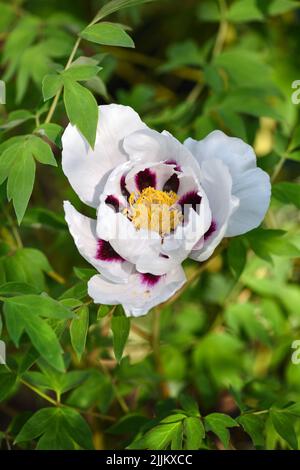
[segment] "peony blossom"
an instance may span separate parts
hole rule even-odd
[[[252,147],[237,138],[229,137],[220,131],[215,131],[199,142],[189,138],[182,144],[166,131],[160,133],[147,127],[134,110],[127,106],[113,104],[100,107],[99,119],[95,147],[91,148],[75,126],[69,124],[63,135],[62,168],[72,187],[82,201],[97,210],[97,219],[91,219],[81,214],[68,202],[64,202],[65,216],[71,234],[80,253],[100,273],[93,276],[88,283],[88,293],[96,303],[115,305],[122,304],[127,316],[138,316],[146,314],[151,308],[171,297],[187,280],[181,264],[188,257],[200,262],[209,258],[223,238],[242,234],[258,226],[261,222],[268,208],[270,199],[270,183],[268,174],[256,166],[256,157]]]

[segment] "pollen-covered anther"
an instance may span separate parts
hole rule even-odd
[[[133,192],[129,197],[130,211],[130,217],[137,230],[144,229],[158,232],[162,236],[169,233],[177,227],[182,220],[182,213],[180,207],[176,205],[178,198],[176,194],[172,191],[164,192],[166,191],[157,190],[152,187],[148,187],[136,196]]]

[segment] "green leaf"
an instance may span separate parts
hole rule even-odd
[[[35,162],[29,150],[22,146],[22,151],[18,147],[18,154],[10,169],[7,187],[7,191],[8,199],[13,201],[14,208],[17,216],[18,224],[20,224],[22,220],[30,198],[33,188],[35,177]]]
[[[28,284],[22,282],[18,282],[12,281],[1,285],[0,288],[0,295],[8,296],[12,296],[26,294],[36,294],[38,293],[36,289],[32,286]]]
[[[67,319],[74,318],[74,314],[60,303],[48,296],[42,295],[19,295],[21,296],[11,297],[6,299],[5,303],[15,305],[19,310],[44,317],[48,318],[59,319]]]
[[[96,24],[89,26],[84,30],[80,33],[81,37],[87,40],[98,44],[114,46],[129,47],[134,47],[134,43],[130,36],[126,33],[121,25],[115,23],[101,22],[103,23]]]
[[[223,444],[225,448],[228,448],[230,436],[229,432],[227,428],[238,426],[235,420],[229,416],[221,413],[211,413],[205,417],[205,426],[208,431],[212,431],[216,434]]]
[[[281,182],[274,185],[273,185],[272,189],[272,193],[273,197],[274,197],[281,202],[288,204],[294,204],[299,210],[300,208],[300,185],[297,183],[285,182]]]
[[[88,378],[72,392],[68,399],[68,405],[86,410],[93,406],[97,406],[105,414],[109,408],[111,403],[114,398],[114,393],[110,379],[106,376],[96,370],[90,370],[88,373]]]
[[[5,124],[1,124],[0,126],[0,130],[9,130],[14,128],[30,120],[34,120],[34,114],[26,110],[18,110],[10,112]],[[0,85],[0,92],[1,90],[1,83]]]
[[[148,424],[149,420],[148,418],[144,416],[137,413],[130,413],[121,417],[119,421],[108,428],[106,432],[113,435],[122,435],[122,434],[126,435],[130,434],[131,435],[136,435],[144,426]]]
[[[57,408],[43,408],[38,411],[34,414],[29,419],[22,428],[18,435],[17,435],[15,439],[15,443],[24,442],[34,439],[38,437],[46,431],[48,427],[52,424],[57,412]]]
[[[57,146],[61,147],[60,137],[62,133],[63,129],[60,125],[53,123],[44,123],[39,126],[35,129],[35,133],[39,134],[42,137],[46,137]]]
[[[260,8],[259,8],[257,0],[236,0],[230,7],[227,13],[226,17],[228,21],[238,23],[254,21],[260,21],[264,20],[264,16]]]
[[[14,388],[16,381],[16,375],[12,373],[7,370],[0,364],[0,402],[4,401]]]
[[[91,431],[86,422],[77,411],[66,407],[58,408],[45,408],[38,411],[27,421],[15,439],[15,443],[25,442],[37,438],[42,435],[37,448],[47,450],[65,450],[74,448],[73,441],[84,449],[93,449],[92,436]]]
[[[262,417],[258,415],[252,414],[244,414],[237,418],[237,423],[241,424],[246,433],[250,436],[252,440],[254,445],[258,447],[264,447],[264,421]]]
[[[64,364],[62,357],[62,352],[63,352],[56,335],[51,327],[42,319],[33,314],[27,314],[22,317],[19,312],[19,321],[23,322],[26,332],[30,338],[33,346],[48,363],[58,370],[62,371],[66,370]]]
[[[97,320],[98,320],[105,317],[108,313],[112,310],[110,306],[102,305],[100,305],[97,311]]]
[[[87,449],[93,449],[92,434],[90,429],[86,422],[76,410],[70,408],[64,407],[62,411],[65,426],[69,434],[75,442],[77,442],[82,448]]]
[[[62,72],[62,74],[64,78],[68,78],[75,81],[83,81],[88,80],[94,77],[99,72],[100,68],[100,67],[94,65],[76,64],[75,65],[71,65],[69,68]]]
[[[236,85],[244,86],[248,88],[251,87],[267,88],[269,86],[271,90],[274,89],[274,83],[271,77],[271,68],[263,61],[258,53],[248,50],[250,49],[234,48],[236,49],[227,50],[218,55],[214,60],[212,64],[224,69]]]
[[[6,278],[7,281],[17,281],[26,283],[35,286],[38,292],[40,292],[45,289],[44,273],[50,272],[52,269],[45,255],[39,250],[31,248],[22,248],[15,251],[15,253],[9,257],[5,258],[4,262]]]
[[[87,306],[83,306],[76,310],[77,317],[73,318],[70,327],[70,333],[72,346],[76,353],[79,360],[80,360],[85,348],[87,334],[88,330],[89,322],[89,310]]]
[[[4,312],[9,333],[16,345],[18,345],[21,335],[25,329],[31,340],[32,344],[35,348],[46,361],[55,368],[64,372],[64,364],[62,358],[62,351],[56,335],[51,327],[44,321],[38,315],[54,319],[60,319],[64,320],[73,317],[73,314],[66,308],[49,297],[33,295],[27,295],[25,296],[19,296],[6,299],[4,306]]]
[[[294,415],[298,417],[300,417],[300,402],[296,402],[298,403],[294,403],[283,410]]]
[[[51,148],[48,143],[47,143],[39,137],[33,135],[31,136],[30,136],[27,142],[28,146],[28,151],[32,152],[34,156],[40,163],[47,164],[54,166],[57,166],[57,163],[55,159]]]
[[[291,0],[272,0],[270,4],[268,5],[267,6],[267,11],[269,15],[273,16],[280,15],[287,12],[297,9],[299,9],[299,2],[298,2]]]
[[[11,168],[19,153],[20,148],[20,144],[21,143],[17,142],[12,144],[12,145],[5,149],[1,155],[0,162],[0,184],[2,184],[6,179],[9,175]]]
[[[180,429],[182,429],[182,421],[177,421],[171,423],[158,425],[153,428],[145,434],[142,438],[137,441],[134,441],[127,449],[139,449],[162,450],[168,448]]]
[[[118,315],[113,315],[111,322],[111,327],[113,335],[113,341],[114,353],[117,361],[120,362],[122,358],[124,348],[126,344],[129,335],[130,329],[130,319],[124,316]]]
[[[98,120],[98,106],[96,101],[91,92],[75,81],[64,78],[64,101],[68,117],[71,123],[76,126],[87,140],[93,149],[95,143]]]
[[[235,278],[238,279],[243,271],[246,263],[247,255],[247,250],[244,242],[242,238],[234,238],[230,240],[229,247],[227,253],[229,266]]]
[[[211,2],[211,0],[203,0],[199,5],[199,7],[197,11],[198,15],[198,17],[201,21],[210,22],[219,22],[220,20],[220,11],[216,2]]]
[[[189,417],[184,420],[184,431],[186,438],[185,446],[187,450],[198,450],[201,446],[203,440],[205,436],[205,430],[202,422],[200,418],[193,417]]]
[[[24,322],[20,321],[20,319],[18,307],[5,303],[3,307],[3,312],[5,317],[6,325],[8,332],[9,336],[17,347],[18,347],[21,336],[24,330]]]
[[[183,409],[190,415],[199,417],[200,415],[199,408],[197,402],[189,395],[182,393],[179,397],[179,401]]]
[[[49,389],[55,391],[60,397],[60,395],[69,391],[76,387],[84,381],[87,377],[87,371],[71,371],[66,373],[62,373],[58,371],[49,365],[45,360],[40,358],[38,361],[38,365],[42,372],[30,371],[25,374],[25,378],[26,380],[39,388],[45,389]]]
[[[56,74],[49,74],[44,77],[42,84],[42,90],[44,101],[46,101],[54,97],[58,91],[59,91],[62,86],[62,79],[60,75]]]
[[[291,242],[289,240],[284,231],[280,230],[267,230],[259,228],[254,230],[253,230],[245,235],[249,243],[255,254],[265,260],[270,261],[271,259],[271,255],[283,256],[292,257],[298,257],[300,253],[299,249]]]
[[[241,334],[243,331],[248,337],[248,338],[254,341],[258,340],[262,342],[263,344],[270,345],[270,333],[269,333],[265,323],[265,319],[261,313],[256,305],[250,303],[244,302],[246,303],[238,303],[230,305],[225,311],[225,318],[226,322],[231,329],[237,334]]]
[[[112,0],[103,6],[99,11],[95,18],[94,22],[97,22],[107,16],[124,8],[136,6],[146,3],[150,3],[156,0]]]
[[[172,438],[170,449],[173,450],[180,450],[182,449],[183,439],[183,424],[180,425],[182,426],[178,426],[175,431]]]
[[[270,415],[272,423],[277,433],[290,445],[292,449],[297,450],[298,448],[298,441],[293,422],[293,418],[284,412],[275,410],[276,409],[270,409]]]

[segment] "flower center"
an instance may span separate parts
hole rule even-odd
[[[129,199],[130,208],[127,214],[132,221],[136,229],[146,229],[158,232],[162,236],[169,233],[176,228],[178,224],[182,221],[182,213],[180,207],[175,205],[178,199],[178,197],[174,191],[165,191],[157,190],[152,187],[148,187],[144,189],[136,196],[135,193],[131,193]]]

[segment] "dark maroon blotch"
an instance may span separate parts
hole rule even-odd
[[[154,172],[152,172],[149,168],[145,168],[147,169],[138,172],[135,176],[135,181],[137,188],[140,192],[147,188],[147,187],[151,187],[156,188],[156,176]]]
[[[181,172],[182,170],[180,165],[178,165],[178,163],[176,161],[176,160],[169,159],[171,160],[167,160],[166,159],[165,164],[171,165],[175,165],[175,171]]]
[[[163,187],[163,191],[168,192],[168,191],[172,191],[175,193],[177,193],[179,186],[179,180],[178,176],[174,173],[165,183]]]
[[[120,208],[120,204],[118,199],[113,195],[108,195],[105,200],[105,203],[111,206],[115,209],[116,212],[118,212]]]
[[[184,206],[187,205],[192,206],[192,207],[195,211],[197,210],[197,206],[200,205],[202,197],[195,191],[190,191],[182,196],[179,201],[178,203],[182,208],[182,210],[184,210]]]
[[[156,285],[159,281],[161,277],[161,276],[154,275],[150,273],[144,273],[140,275],[142,276],[141,277],[142,283],[150,287],[152,287]]]
[[[121,179],[120,180],[120,186],[122,195],[127,199],[129,198],[130,194],[126,187],[126,175],[122,175]]]
[[[99,239],[97,244],[97,248],[96,259],[103,261],[116,261],[123,262],[124,260],[113,248],[108,241],[103,240]]]
[[[216,231],[217,227],[216,222],[212,220],[211,224],[209,228],[204,235],[204,240],[207,240],[212,234],[213,233]]]

